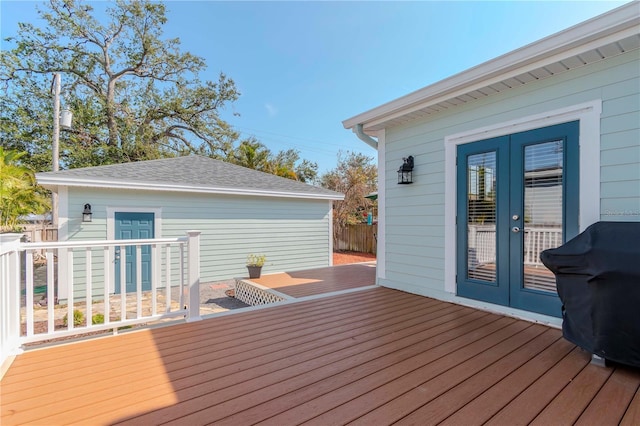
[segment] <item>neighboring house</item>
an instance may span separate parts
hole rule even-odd
[[[332,265],[332,200],[343,200],[343,194],[201,156],[183,157],[42,173],[36,175],[39,184],[59,194],[59,241],[141,238],[184,237],[188,230],[201,230],[201,281],[221,280],[246,275],[245,261],[249,253],[266,254],[267,260],[263,272],[293,270],[328,266]],[[101,259],[95,258],[93,272],[97,295],[103,283],[99,281],[103,276]],[[83,213],[88,203],[91,211],[91,222],[83,222]],[[120,286],[117,278],[109,284],[113,292],[119,292]],[[59,286],[59,299],[67,299],[65,286]],[[149,288],[147,274],[143,272],[143,286]],[[64,271],[61,267],[60,283],[65,281]],[[77,264],[82,256],[74,256]],[[75,268],[83,273],[84,266]]]
[[[343,125],[379,151],[378,281],[379,285],[558,325],[561,312],[553,275],[540,264],[539,251],[562,244],[596,221],[640,221],[640,3],[633,2],[344,121]],[[399,168],[407,157],[414,156],[413,184],[397,185]]]

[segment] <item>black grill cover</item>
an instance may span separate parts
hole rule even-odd
[[[560,247],[543,251],[540,256],[542,261],[556,276],[557,290],[563,305],[563,334],[566,339],[592,353],[611,361],[640,367],[640,222],[596,222],[580,234]]]

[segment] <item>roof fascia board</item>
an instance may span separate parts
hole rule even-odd
[[[387,103],[346,120],[342,122],[345,128],[351,128],[358,124],[364,124],[365,128],[374,126],[374,122],[381,123],[401,116],[426,106],[497,82],[508,78],[506,73],[511,77],[536,68],[545,63],[551,63],[590,49],[637,33],[640,20],[638,12],[639,2],[635,1],[604,14],[520,48]]]
[[[510,69],[506,68],[499,74],[492,77],[488,76],[463,82],[456,90],[451,90],[444,92],[439,92],[438,96],[434,96],[424,99],[419,103],[412,105],[408,105],[395,113],[386,115],[366,123],[365,129],[369,128],[377,131],[377,127],[386,122],[403,116],[424,108],[431,105],[435,105],[445,101],[506,80],[567,58],[615,41],[636,34],[639,30],[630,28],[621,33],[617,33],[608,37],[594,41],[587,45],[582,45],[566,51],[524,65],[518,68],[514,68]]]
[[[62,186],[71,187],[81,187],[111,189],[145,190],[150,191],[184,192],[210,194],[236,195],[306,199],[335,200],[343,200],[345,195],[313,194],[277,191],[267,191],[246,189],[213,187],[208,188],[179,185],[166,185],[147,183],[140,183],[132,184],[128,182],[123,182],[102,180],[98,181],[92,180],[82,180],[55,178],[40,179],[35,174],[39,184],[48,189],[54,190],[58,187]]]

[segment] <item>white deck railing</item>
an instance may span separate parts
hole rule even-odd
[[[0,234],[0,367],[2,367],[2,363],[10,356],[16,353],[21,345],[20,340],[20,262],[19,251],[21,234]]]
[[[199,282],[200,276],[199,231],[189,231],[186,237],[153,239],[21,243],[19,234],[0,234],[0,364],[9,356],[20,351],[22,344],[110,329],[116,332],[118,328],[170,318],[183,317],[188,321],[199,320]],[[121,287],[125,289],[128,272],[135,285],[135,292],[115,294],[114,261],[117,246],[123,255],[119,276]],[[150,246],[151,265],[150,290],[142,291],[142,246]],[[45,264],[37,267],[45,283],[39,287],[47,295],[36,305],[36,281],[34,275],[36,257],[44,253]],[[125,247],[132,247],[136,254],[135,275],[128,271],[124,259]],[[73,324],[76,311],[82,312],[77,316],[82,319],[79,324]],[[59,304],[56,295],[66,294],[66,300]]]
[[[524,265],[541,266],[540,253],[545,250],[558,247],[563,244],[562,237],[562,228],[551,228],[539,227],[537,228],[525,228],[524,233],[524,245],[525,249],[524,254]]]
[[[496,259],[496,235],[495,226],[489,225],[468,225],[468,232],[469,267],[473,268],[483,264],[495,263]],[[524,255],[523,264],[531,266],[542,266],[539,256],[540,252],[552,248],[556,248],[562,244],[562,229],[550,227],[525,227],[524,232]]]

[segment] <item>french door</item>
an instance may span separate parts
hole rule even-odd
[[[545,249],[557,247],[578,233],[578,122],[566,123],[471,143],[458,145],[457,152],[457,294],[461,296],[554,316],[561,316],[561,304],[556,291],[554,275],[540,262],[539,253]]]

